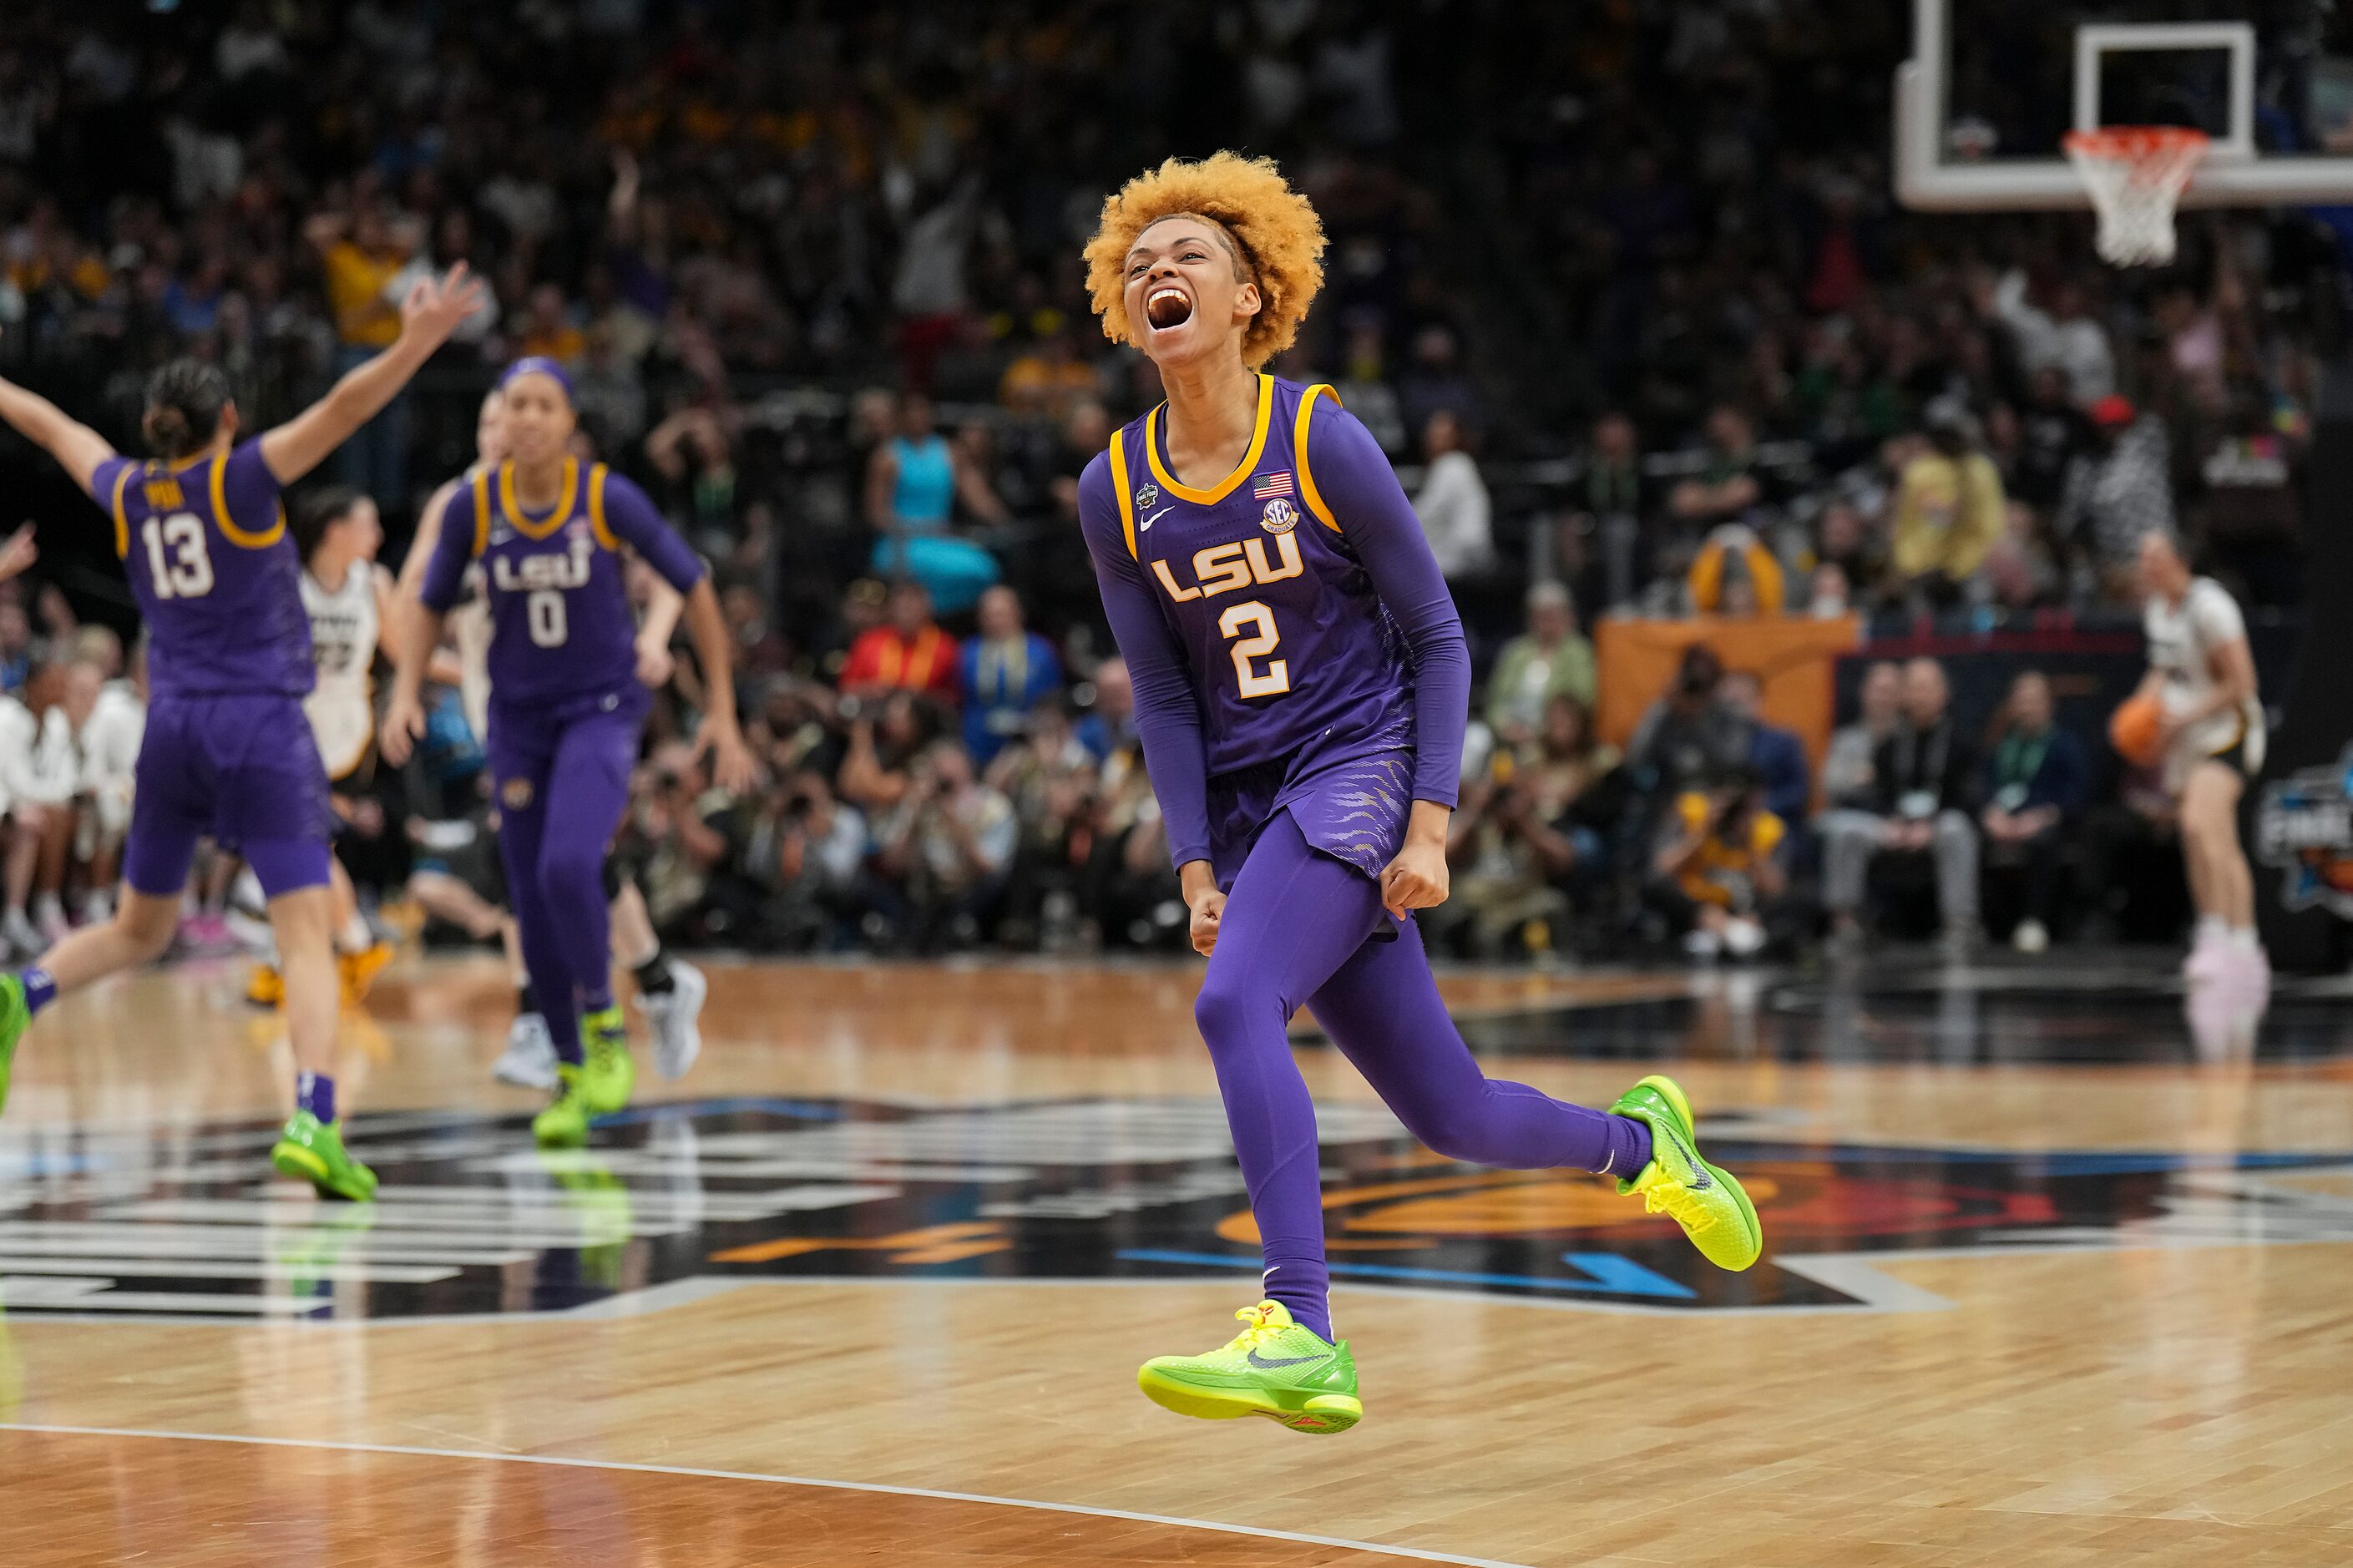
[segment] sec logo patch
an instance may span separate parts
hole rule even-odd
[[[518,777],[507,780],[501,789],[501,799],[506,808],[518,811],[525,809],[531,805],[534,795],[533,784],[529,779]]]
[[[1267,502],[1262,513],[1261,526],[1267,532],[1274,534],[1287,533],[1294,528],[1299,519],[1299,512],[1287,500],[1276,499]]]

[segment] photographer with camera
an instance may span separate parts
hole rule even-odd
[[[649,916],[664,942],[693,944],[741,942],[760,919],[760,891],[743,872],[751,833],[744,811],[731,794],[712,784],[695,748],[683,742],[662,744],[639,773],[634,825],[643,859],[642,880]]]
[[[1013,807],[1003,793],[977,779],[968,752],[954,739],[942,739],[923,750],[910,769],[908,788],[879,837],[878,864],[885,878],[901,888],[902,923],[923,951],[973,944],[992,933],[1004,907],[1018,831]]]
[[[1721,953],[1742,959],[1754,955],[1767,945],[1788,891],[1788,877],[1780,858],[1788,833],[1783,820],[1765,806],[1761,784],[1754,771],[1745,766],[1726,770],[1704,788],[1679,795],[1663,842],[1655,854],[1645,900],[1662,915],[1692,957],[1711,961]]]

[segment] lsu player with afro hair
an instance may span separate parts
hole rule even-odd
[[[1470,684],[1469,655],[1449,592],[1385,455],[1329,388],[1272,378],[1260,367],[1293,342],[1323,280],[1321,220],[1271,162],[1221,153],[1198,163],[1171,159],[1108,197],[1086,256],[1089,287],[1105,334],[1155,363],[1167,400],[1120,431],[1081,479],[1081,522],[1112,628],[1133,677],[1144,752],[1207,970],[1195,1011],[1225,1103],[1263,1251],[1262,1295],[1230,1343],[1203,1355],[1155,1357],[1139,1370],[1142,1390],[1168,1409],[1209,1419],[1261,1415],[1302,1433],[1345,1431],[1363,1415],[1352,1356],[1331,1325],[1314,1110],[1286,1037],[1289,1018],[1303,1004],[1413,1134],[1439,1153],[1494,1167],[1580,1169],[1619,1176],[1619,1190],[1673,1216],[1712,1263],[1745,1269],[1762,1247],[1757,1215],[1736,1180],[1698,1157],[1686,1097],[1664,1076],[1646,1077],[1603,1113],[1483,1075],[1442,1004],[1411,913],[1447,898],[1446,837],[1457,791]]]

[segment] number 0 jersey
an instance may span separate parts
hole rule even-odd
[[[280,484],[263,460],[258,437],[228,451],[173,464],[113,457],[99,464],[90,481],[93,498],[112,514],[116,549],[150,637],[150,679],[153,697],[309,693],[314,682],[310,626],[299,589],[300,562],[280,503]]]
[[[543,702],[607,691],[635,682],[635,618],[628,599],[619,549],[625,542],[682,594],[703,575],[702,560],[670,530],[638,487],[598,464],[586,467],[566,458],[555,505],[536,516],[518,506],[512,463],[480,469],[448,501],[421,591],[424,604],[445,614],[459,601],[469,565],[480,563],[492,627],[488,660],[492,706]]]

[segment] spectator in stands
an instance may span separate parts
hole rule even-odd
[[[1652,507],[1641,469],[1635,426],[1625,414],[1611,410],[1595,422],[1578,476],[1570,490],[1570,530],[1593,541],[1603,605],[1613,610],[1633,604],[1651,574],[1650,547],[1644,526]]]
[[[901,398],[897,434],[876,446],[869,466],[866,489],[866,517],[879,535],[870,568],[883,576],[908,575],[923,584],[942,613],[956,614],[971,608],[984,589],[997,581],[1001,571],[996,559],[979,544],[954,536],[951,523],[957,500],[986,523],[1003,524],[1008,515],[981,474],[974,470],[935,428],[932,402],[920,392]]]
[[[978,633],[965,643],[959,658],[965,742],[974,762],[984,769],[1004,746],[1021,734],[1037,703],[1061,689],[1062,671],[1053,647],[1042,637],[1024,629],[1022,607],[1013,590],[1001,584],[987,589],[977,603]]]
[[[2061,505],[2059,532],[2078,542],[2097,581],[2115,600],[2128,602],[2133,591],[2132,577],[2141,540],[2150,532],[2171,533],[2175,519],[2169,468],[2169,441],[2163,420],[2154,414],[2142,414],[2127,397],[2109,395],[2090,407],[2094,450],[2072,467]]]
[[[1597,670],[1592,646],[1578,631],[1574,603],[1567,586],[1556,582],[1544,582],[1530,588],[1525,598],[1526,631],[1505,644],[1487,683],[1485,720],[1504,744],[1515,750],[1528,746],[1535,739],[1548,702],[1556,696],[1569,696],[1589,710],[1597,692]]]
[[[0,598],[0,691],[21,693],[30,674],[32,636],[30,621],[19,598]]]
[[[931,744],[916,760],[908,791],[877,837],[881,868],[902,890],[904,920],[919,951],[970,946],[992,931],[1005,900],[1018,829],[1011,804],[1003,794],[976,778],[968,753],[953,739]]]
[[[1685,951],[1696,958],[1750,957],[1764,949],[1789,885],[1781,856],[1788,834],[1784,821],[1766,807],[1758,780],[1746,768],[1734,768],[1702,789],[1683,791],[1676,799],[1651,861],[1645,900],[1667,920],[1670,934],[1680,936]]]
[[[1737,521],[1767,499],[1767,488],[1759,468],[1753,427],[1746,415],[1731,405],[1719,405],[1709,412],[1705,425],[1706,460],[1698,476],[1677,482],[1669,492],[1667,507],[1673,517],[1701,534],[1721,523]]]
[[[663,508],[680,531],[703,553],[724,558],[744,529],[738,511],[739,481],[729,413],[705,405],[691,405],[668,416],[645,437],[645,456],[660,478]]]
[[[1832,917],[1834,942],[1850,950],[1861,935],[1860,917],[1872,864],[1882,854],[1931,857],[1945,947],[1949,956],[1962,956],[1974,937],[1978,907],[1978,842],[1975,811],[1978,773],[1976,753],[1948,712],[1949,689],[1941,665],[1926,657],[1911,659],[1903,671],[1901,720],[1874,753],[1870,812],[1834,814],[1826,824],[1824,899]]]
[[[2055,724],[2052,696],[2048,678],[2030,669],[2016,677],[2005,707],[2003,722],[1987,758],[1981,817],[1988,879],[2023,881],[2023,912],[2011,931],[2012,944],[2022,953],[2039,953],[2047,948],[2055,914],[2065,840],[2089,795],[2089,763],[2080,742]]]
[[[1706,644],[1694,644],[1684,650],[1668,690],[1653,702],[1638,724],[1627,749],[1627,764],[1634,789],[1663,805],[1688,791],[1705,787],[1705,782],[1748,764],[1751,737],[1749,726],[1717,700],[1724,671],[1720,657]]]
[[[2005,501],[2000,475],[1978,446],[1976,421],[1959,399],[1947,395],[1931,404],[1926,414],[1926,446],[1901,471],[1895,505],[1893,549],[1895,575],[1916,600],[1935,608],[1950,606],[1968,589],[2005,527]]]
[[[370,178],[363,180],[349,214],[318,213],[304,225],[304,236],[320,254],[337,342],[333,369],[337,375],[351,370],[393,342],[399,333],[401,299],[396,281],[418,249],[423,235],[416,219],[392,212]],[[405,510],[410,428],[408,392],[397,395],[339,449],[340,479],[375,500],[389,512]]]
[[[1761,678],[1750,670],[1727,671],[1719,688],[1719,701],[1748,727],[1751,739],[1746,763],[1757,784],[1765,808],[1786,824],[1802,824],[1808,817],[1811,795],[1810,771],[1802,740],[1793,731],[1772,723],[1764,717],[1764,689]]]
[[[1466,432],[1453,410],[1443,407],[1431,415],[1422,436],[1428,469],[1422,485],[1412,502],[1442,574],[1450,581],[1474,575],[1493,563],[1489,495],[1474,459],[1465,448]]]
[[[1857,720],[1834,731],[1822,766],[1822,792],[1830,809],[1869,809],[1875,780],[1874,759],[1880,745],[1893,733],[1901,717],[1902,674],[1899,665],[1883,659],[1869,666],[1860,685]]]
[[[1113,657],[1098,665],[1093,679],[1095,696],[1092,710],[1077,724],[1076,736],[1098,762],[1107,762],[1115,752],[1134,751],[1138,742],[1132,678],[1124,659]]]
[[[61,895],[66,858],[75,824],[72,803],[80,786],[71,721],[64,709],[67,667],[53,661],[35,660],[19,698],[0,698],[0,801],[5,810],[5,916],[0,916],[0,942],[25,960],[39,955],[66,933]]]
[[[2038,370],[2031,378],[2029,400],[2019,415],[2019,446],[2010,468],[2009,488],[2019,499],[2047,514],[2056,510],[2063,498],[2070,470],[2077,459],[2090,456],[2095,448],[2094,434],[2087,413],[2071,399],[2067,372],[2054,363]]]
[[[767,926],[785,946],[832,946],[838,937],[856,931],[869,905],[860,890],[868,847],[868,827],[862,814],[853,805],[839,800],[822,771],[808,769],[789,774],[781,789],[773,793],[746,853],[754,879],[766,882],[772,896]]]
[[[895,690],[883,697],[878,710],[844,701],[850,733],[838,781],[840,795],[876,821],[896,808],[905,797],[913,783],[914,763],[934,734],[929,708],[913,691]]]
[[[860,634],[851,647],[839,685],[844,695],[870,701],[896,689],[928,694],[951,709],[957,700],[955,642],[933,621],[931,596],[920,582],[909,581],[897,584],[889,594],[886,622]]]
[[[635,826],[643,842],[643,888],[649,914],[666,942],[706,944],[752,933],[756,927],[760,893],[744,878],[744,852],[751,837],[751,824],[743,805],[712,784],[695,748],[685,742],[661,745],[642,773]]]
[[[1550,952],[1571,911],[1570,885],[1589,884],[1601,869],[1607,848],[1600,835],[1571,818],[1579,798],[1615,763],[1615,754],[1591,736],[1588,711],[1577,699],[1564,692],[1548,699],[1538,741],[1525,763],[1510,751],[1497,751],[1482,776],[1466,789],[1450,826],[1448,855],[1461,870],[1447,904],[1427,913],[1435,941],[1467,931],[1473,956],[1498,957],[1516,933],[1525,952]]]
[[[123,678],[104,680],[81,739],[82,790],[89,803],[92,842],[90,883],[84,905],[84,923],[100,923],[111,917],[132,801],[136,762],[144,730],[147,698],[144,643],[131,657],[129,670]],[[84,660],[103,676],[108,667],[104,656],[91,657],[92,641],[86,633]],[[113,644],[113,661],[121,664],[120,639]]]
[[[2028,278],[2022,269],[2012,269],[1994,284],[1980,277],[1972,280],[1981,304],[2012,332],[2019,359],[2029,377],[2054,369],[2064,376],[2069,397],[2078,407],[2089,407],[2114,394],[2116,382],[2114,356],[2106,333],[2093,314],[2084,288],[2071,277],[2056,277],[2042,291],[2047,299],[2047,310],[2030,300]]]

